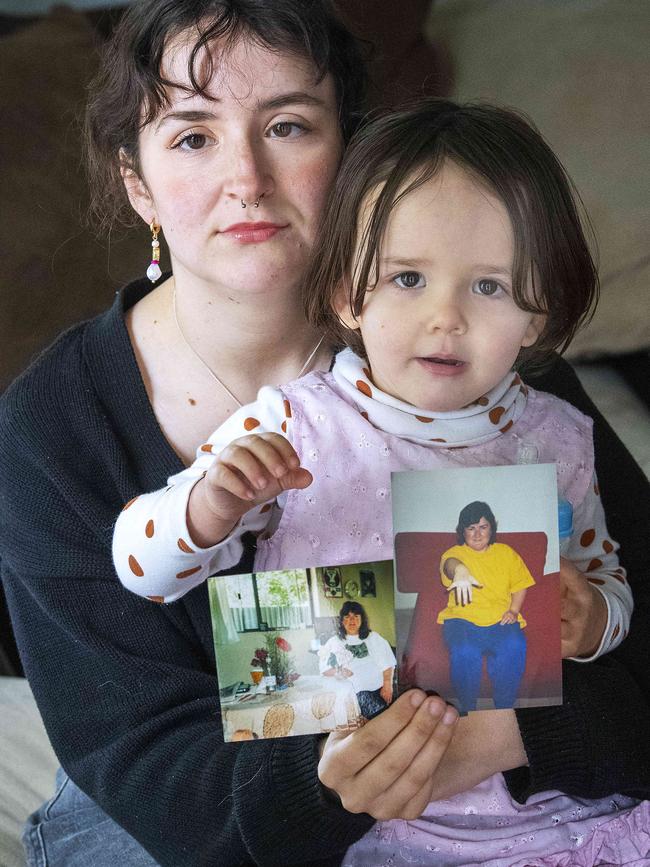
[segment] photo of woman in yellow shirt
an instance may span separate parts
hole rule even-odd
[[[495,541],[497,524],[494,514],[487,503],[475,501],[461,509],[456,530],[458,544],[447,550],[441,557],[440,570],[441,580],[448,593],[448,604],[438,615],[437,622],[443,624],[443,636],[449,653],[450,677],[462,715],[476,709],[482,675],[484,656],[492,688],[495,708],[510,708],[514,706],[526,663],[526,639],[524,629],[526,622],[521,613],[527,590],[535,582],[523,559],[509,546]]]

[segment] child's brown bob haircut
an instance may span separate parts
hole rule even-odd
[[[460,105],[447,100],[428,98],[412,103],[403,110],[383,114],[366,122],[353,136],[328,203],[319,239],[304,283],[307,320],[325,332],[335,345],[347,345],[363,357],[365,353],[360,333],[343,325],[332,306],[344,292],[355,317],[361,313],[366,293],[376,284],[381,245],[392,210],[404,196],[429,180],[448,159],[469,172],[502,201],[510,216],[514,234],[513,297],[520,309],[548,315],[536,345],[521,351],[519,361],[544,359],[553,350],[564,351],[580,326],[591,317],[599,293],[597,272],[581,226],[570,179],[548,145],[528,121],[514,111],[485,104]],[[380,189],[366,227],[360,225],[360,214],[370,195]],[[354,261],[357,249],[362,251],[359,261]],[[532,279],[532,297],[526,286]]]

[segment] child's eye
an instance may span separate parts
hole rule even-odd
[[[172,149],[191,150],[200,150],[211,144],[216,143],[213,138],[204,133],[190,131],[182,136],[171,145]]]
[[[405,271],[393,277],[393,282],[395,282],[399,288],[406,289],[423,288],[426,284],[425,278],[420,272],[412,271]]]
[[[505,291],[503,286],[495,280],[484,278],[476,282],[473,287],[475,294],[486,296],[491,296],[501,294]]]
[[[266,134],[271,138],[295,138],[305,133],[308,129],[303,125],[293,121],[279,121],[271,126]]]

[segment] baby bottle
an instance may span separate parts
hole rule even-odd
[[[566,555],[570,542],[571,536],[573,532],[573,508],[570,502],[562,498],[558,498],[558,515],[559,547],[561,555]],[[535,444],[520,441],[518,445],[517,456],[517,464],[535,464],[538,460],[538,450]]]

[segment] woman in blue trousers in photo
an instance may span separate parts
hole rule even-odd
[[[442,555],[440,567],[442,581],[448,593],[448,604],[438,615],[438,623],[443,623],[443,635],[449,653],[451,682],[462,715],[476,709],[481,683],[484,656],[492,688],[495,708],[512,708],[516,700],[526,661],[525,619],[520,614],[528,587],[535,583],[522,558],[508,545],[495,542],[497,523],[488,503],[474,501],[461,510],[456,530],[458,543]]]

